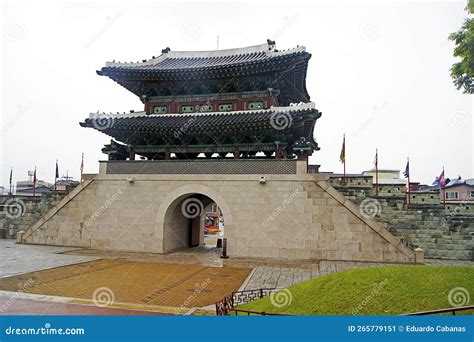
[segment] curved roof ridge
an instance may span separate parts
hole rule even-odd
[[[197,59],[220,58],[243,55],[259,54],[264,53],[268,57],[274,57],[299,52],[305,52],[306,48],[303,46],[297,46],[296,48],[292,48],[280,51],[276,49],[276,44],[271,44],[267,43],[263,44],[245,47],[220,50],[194,51],[170,51],[163,53],[159,56],[142,62],[106,62],[106,67],[123,66],[131,66],[135,67],[144,66],[152,66],[160,63],[167,59]]]

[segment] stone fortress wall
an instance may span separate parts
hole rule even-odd
[[[236,256],[306,259],[393,261],[414,261],[413,249],[420,246],[428,258],[472,260],[474,243],[474,203],[448,204],[444,209],[435,193],[415,194],[409,207],[406,202],[406,188],[402,185],[382,185],[376,198],[371,176],[352,178],[344,188],[338,179],[316,174],[307,174],[299,168],[297,174],[265,176],[266,182],[261,184],[259,175],[172,175],[149,174],[145,175],[108,174],[104,162],[99,174],[90,176],[77,188],[63,199],[26,199],[27,207],[26,214],[13,221],[1,213],[2,230],[9,232],[4,237],[13,238],[17,231],[32,225],[30,230],[22,237],[23,242],[32,243],[157,252],[166,252],[186,245],[186,230],[183,225],[186,220],[179,216],[179,203],[191,195],[197,193],[207,196],[224,208],[226,234],[229,244],[229,255]],[[169,221],[182,222],[176,228]]]
[[[410,206],[407,205],[407,198],[406,187],[398,185],[379,185],[379,196],[375,197],[375,186],[372,181],[366,177],[354,177],[346,187],[341,185],[341,179],[333,178],[329,181],[335,188],[356,204],[363,208],[364,204],[370,207],[370,216],[386,226],[388,230],[397,236],[402,238],[413,247],[423,248],[426,258],[443,259],[474,260],[474,202],[447,202],[445,207],[441,202],[439,193],[427,192],[411,192]]]
[[[170,175],[160,174],[107,174],[107,163],[102,163],[100,174],[89,177],[24,234],[20,234],[18,240],[24,243],[75,246],[93,248],[165,253],[188,245],[183,224],[187,224],[188,220],[183,220],[182,202],[196,196],[206,196],[216,202],[223,212],[225,223],[225,233],[228,243],[228,254],[232,257],[260,257],[296,260],[336,260],[413,263],[422,261],[422,253],[413,251],[384,227],[371,218],[361,214],[360,208],[346,198],[329,184],[327,176],[306,174],[305,161],[299,161],[296,174],[265,175],[263,181],[261,175],[219,175],[197,174]]]
[[[14,196],[4,195],[0,196],[0,238],[16,239],[17,231],[26,230],[40,219],[47,213],[68,194],[69,190],[67,191],[56,191],[52,193],[44,194],[33,197],[31,196]]]

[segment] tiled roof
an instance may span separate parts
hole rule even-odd
[[[275,48],[275,44],[267,44],[260,45],[242,48],[224,50],[206,51],[167,51],[156,57],[140,62],[107,62],[105,67],[98,74],[106,74],[113,69],[144,70],[164,71],[188,69],[195,69],[214,68],[224,66],[230,66],[264,62],[270,60],[280,57],[292,55],[309,55],[303,46],[283,51],[279,51]]]
[[[90,127],[101,131],[121,141],[128,140],[131,133],[171,134],[183,132],[191,134],[197,132],[218,132],[223,130],[227,132],[238,131],[250,131],[273,130],[277,132],[279,128],[290,130],[294,128],[298,128],[298,134],[312,140],[312,134],[315,122],[322,114],[315,109],[314,102],[302,105],[285,107],[276,107],[266,110],[256,110],[209,113],[169,114],[152,114],[148,115],[144,112],[112,115],[113,114],[91,114],[89,118],[79,124],[83,127]]]

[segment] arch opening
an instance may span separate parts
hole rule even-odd
[[[191,194],[181,195],[172,202],[166,211],[164,221],[163,252],[171,252],[179,249],[196,247],[213,248],[217,248],[218,239],[224,236],[224,215],[218,203],[209,196],[199,193],[193,193]]]

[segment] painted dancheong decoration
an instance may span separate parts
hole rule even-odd
[[[320,148],[313,137],[314,125],[321,114],[310,100],[306,87],[306,73],[311,55],[303,46],[281,51],[277,49],[274,41],[268,40],[266,44],[235,49],[198,52],[163,50],[161,56],[135,63],[108,62],[97,74],[110,78],[138,96],[144,105],[144,111],[118,114],[92,113],[80,126],[98,129],[113,138],[102,150],[112,160],[135,159],[136,154],[147,160],[194,159],[198,157],[213,158],[255,158],[307,160],[308,156]]]

